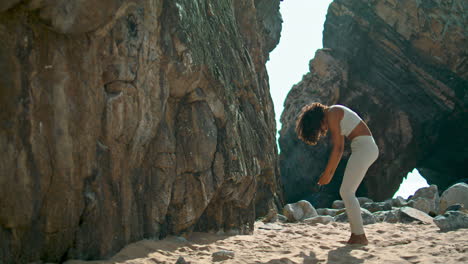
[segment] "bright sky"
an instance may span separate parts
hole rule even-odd
[[[303,75],[309,72],[309,62],[314,56],[316,50],[322,48],[322,32],[328,7],[332,0],[287,0],[280,3],[280,10],[283,20],[281,36],[279,44],[270,54],[270,59],[266,65],[269,74],[270,90],[275,109],[275,115],[277,122],[277,131],[281,130],[280,117],[283,110],[283,104],[287,94],[293,85],[301,81]],[[418,189],[429,185],[421,176],[417,170],[413,170],[403,182],[403,184],[395,195],[405,198],[413,194]]]

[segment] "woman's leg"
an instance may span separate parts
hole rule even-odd
[[[340,194],[344,202],[349,222],[350,222],[351,232],[356,235],[364,235],[363,222],[359,203],[355,195],[355,193],[369,167],[376,159],[378,155],[378,150],[371,137],[372,141],[364,140],[356,142],[357,144],[352,145],[352,153],[348,161],[340,190]]]

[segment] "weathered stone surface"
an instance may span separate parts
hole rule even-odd
[[[427,214],[417,209],[416,209],[409,207],[403,207],[399,209],[400,213],[400,221],[402,222],[406,222],[419,221],[426,224],[429,224],[433,222],[433,218]]]
[[[407,200],[400,196],[395,197],[397,198],[393,198],[388,201],[391,201],[392,206],[397,207],[402,207],[407,206]]]
[[[361,215],[363,220],[363,224],[365,225],[369,224],[373,224],[377,222],[377,220],[375,216],[370,212],[367,210],[363,208],[361,208]],[[344,212],[340,214],[339,214],[334,217],[335,221],[340,222],[347,222],[348,220],[347,214],[348,213]]]
[[[373,212],[382,211],[387,211],[392,209],[392,205],[390,203],[386,202],[368,202],[364,204],[363,203],[362,207],[373,213]]]
[[[468,184],[464,183],[457,183],[449,188],[443,192],[440,198],[439,213],[443,213],[449,206],[457,203],[462,204],[463,204],[466,209],[468,206]]]
[[[265,65],[269,53],[279,41],[281,25],[278,0],[205,1],[201,0],[158,0],[48,1],[32,0],[28,1],[2,1],[0,19],[0,148],[0,254],[2,263],[26,263],[37,260],[61,262],[69,258],[86,259],[102,258],[110,255],[129,243],[146,237],[157,238],[194,230],[207,230],[243,234],[252,232],[255,217],[262,217],[273,207],[282,205],[279,187],[274,113]]]
[[[434,218],[434,221],[441,231],[449,231],[458,229],[463,228],[468,228],[468,213],[460,211],[447,211],[444,215],[440,215]]]
[[[439,210],[440,197],[439,196],[438,189],[436,185],[430,185],[429,187],[425,187],[418,189],[408,202],[408,206],[415,208],[429,214],[437,215]]]
[[[466,17],[468,6],[464,0],[444,1],[415,0],[401,1],[375,0],[335,0],[329,7],[323,33],[324,49],[318,50],[310,64],[310,72],[289,91],[281,118],[280,145],[281,150],[280,167],[287,203],[306,198],[317,207],[329,207],[334,200],[339,199],[339,188],[346,163],[350,154],[348,146],[330,184],[310,196],[309,191],[313,188],[327,163],[330,143],[325,139],[316,146],[308,146],[297,139],[294,129],[297,114],[304,105],[313,102],[328,104],[343,104],[355,110],[369,125],[380,151],[379,159],[370,167],[357,194],[381,201],[393,196],[408,172],[417,168],[430,184],[435,184],[442,191],[465,176],[462,172],[468,171],[468,146],[465,135],[468,128],[468,65],[464,62],[468,48],[467,44],[468,28]]]
[[[318,215],[315,209],[308,201],[302,200],[296,203],[290,204],[285,205],[283,209],[283,213],[288,219],[288,221],[293,222],[301,221],[307,218],[318,216]]]
[[[398,209],[393,209],[395,210],[379,211],[373,213],[376,219],[376,221],[380,222],[384,222],[393,223],[400,222],[400,210]]]

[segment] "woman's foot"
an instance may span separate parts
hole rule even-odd
[[[349,244],[353,244],[368,245],[368,241],[365,234],[357,235],[352,233],[350,238],[347,243]]]

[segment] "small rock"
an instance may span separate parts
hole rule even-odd
[[[338,211],[340,210],[338,209],[322,208],[318,208],[320,209],[316,209],[316,210],[319,216],[320,215],[325,215],[332,216],[332,217],[336,216]]]
[[[276,222],[278,219],[278,215],[276,210],[274,209],[270,209],[270,210],[267,215],[266,215],[262,221],[262,222],[267,223]]]
[[[225,260],[234,258],[234,251],[225,250],[221,250],[221,251],[216,252],[212,254],[212,258],[213,262],[216,262]]]
[[[464,205],[462,204],[457,203],[452,205],[448,207],[447,207],[444,213],[448,211],[467,211],[464,207]]]
[[[288,221],[287,217],[281,214],[277,214],[278,218],[278,219],[281,223],[282,221],[283,223]]]
[[[315,209],[308,201],[302,200],[292,204],[287,204],[283,209],[283,213],[291,223],[292,222],[300,221],[307,218],[313,217],[318,215]]]
[[[314,225],[319,223],[323,224],[327,224],[331,222],[334,222],[334,218],[332,216],[328,216],[328,215],[326,216],[318,216],[310,218],[304,219],[304,221],[305,223]]]
[[[403,207],[399,209],[400,213],[400,221],[402,222],[406,222],[419,221],[424,223],[429,224],[433,222],[433,218],[427,214],[419,210],[415,209],[411,207]]]
[[[462,228],[468,228],[468,214],[464,212],[460,211],[447,211],[444,215],[440,215],[435,218],[434,217],[434,221],[441,231],[447,231],[454,230]]]
[[[190,264],[191,262],[184,261],[186,260],[181,256],[177,259],[177,260],[175,264]]]
[[[363,223],[364,225],[377,223],[376,222],[376,219],[374,215],[367,210],[363,208],[361,208],[361,215],[363,219]],[[338,222],[347,222],[348,220],[347,213],[345,212],[342,213],[337,215],[334,219]]]
[[[398,207],[402,207],[407,206],[407,200],[400,196],[398,196],[390,201],[392,201],[392,206]]]
[[[458,183],[453,185],[443,192],[440,198],[439,213],[445,212],[447,207],[449,207],[449,206],[457,203],[462,204],[467,208],[468,208],[468,184],[464,183]]]
[[[362,205],[362,207],[372,212],[383,211],[387,211],[392,209],[392,207],[391,203],[387,202],[368,202]]]

